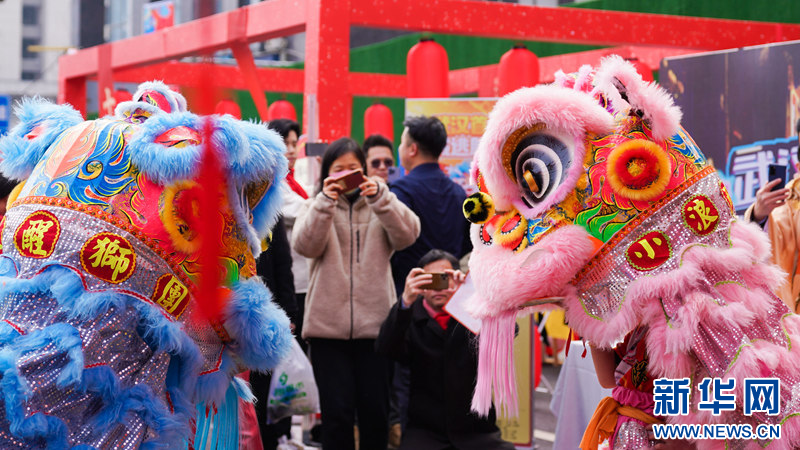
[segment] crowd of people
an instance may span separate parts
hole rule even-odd
[[[304,187],[293,177],[300,125],[284,118],[267,124],[281,135],[286,145],[289,170],[282,218],[273,230],[270,245],[257,262],[258,272],[274,295],[274,300],[289,314],[295,334],[309,356],[320,396],[321,432],[318,439],[323,449],[457,449],[514,448],[501,439],[493,413],[484,419],[469,411],[477,369],[476,337],[442,308],[465,279],[458,260],[470,252],[469,225],[461,212],[466,193],[442,171],[438,160],[448,141],[444,125],[436,117],[414,117],[406,120],[397,154],[405,175],[396,179],[398,168],[392,141],[381,135],[370,135],[361,145],[346,136],[329,144],[321,158],[317,185]],[[280,437],[290,433],[290,418],[268,425],[265,413],[271,375],[253,373],[250,379],[257,401],[255,406],[263,449],[276,449]],[[341,184],[339,175],[358,169],[365,175],[355,190]],[[447,275],[447,288],[435,290],[427,288],[435,271]]]

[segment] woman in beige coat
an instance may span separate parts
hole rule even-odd
[[[325,450],[354,448],[354,422],[358,416],[360,449],[385,449],[387,445],[389,388],[388,381],[389,362],[374,352],[374,343],[380,328],[396,298],[389,261],[393,252],[411,245],[420,233],[419,219],[377,178],[367,178],[355,192],[344,193],[329,173],[365,168],[364,156],[356,142],[346,137],[332,143],[323,156],[321,171],[321,190],[313,200],[305,203],[294,225],[292,246],[300,254],[310,258],[310,276],[304,318],[303,337],[309,340],[312,365],[319,390],[322,415],[322,443]]]

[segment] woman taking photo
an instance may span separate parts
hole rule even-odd
[[[304,316],[303,337],[309,340],[311,360],[319,390],[322,416],[322,443],[325,450],[354,449],[354,423],[358,417],[360,449],[386,449],[388,436],[389,361],[375,353],[374,343],[382,323],[396,299],[391,273],[390,258],[393,252],[411,245],[419,235],[420,223],[415,214],[395,197],[379,177],[365,178],[357,188],[347,193],[337,180],[339,173],[365,168],[365,158],[357,143],[350,138],[341,138],[330,145],[323,155],[319,191],[313,201],[305,203],[295,223],[291,244],[298,253],[310,258],[310,276]]]

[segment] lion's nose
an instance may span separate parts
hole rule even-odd
[[[463,214],[467,220],[475,224],[482,224],[487,222],[490,218],[494,216],[495,212],[494,204],[491,196],[483,192],[476,192],[465,199],[463,206]]]

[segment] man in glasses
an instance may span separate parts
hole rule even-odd
[[[380,176],[388,185],[388,181],[390,168],[394,166],[395,162],[392,149],[393,147],[392,142],[383,136],[378,134],[373,134],[365,140],[362,147],[366,157],[367,169],[367,176]]]

